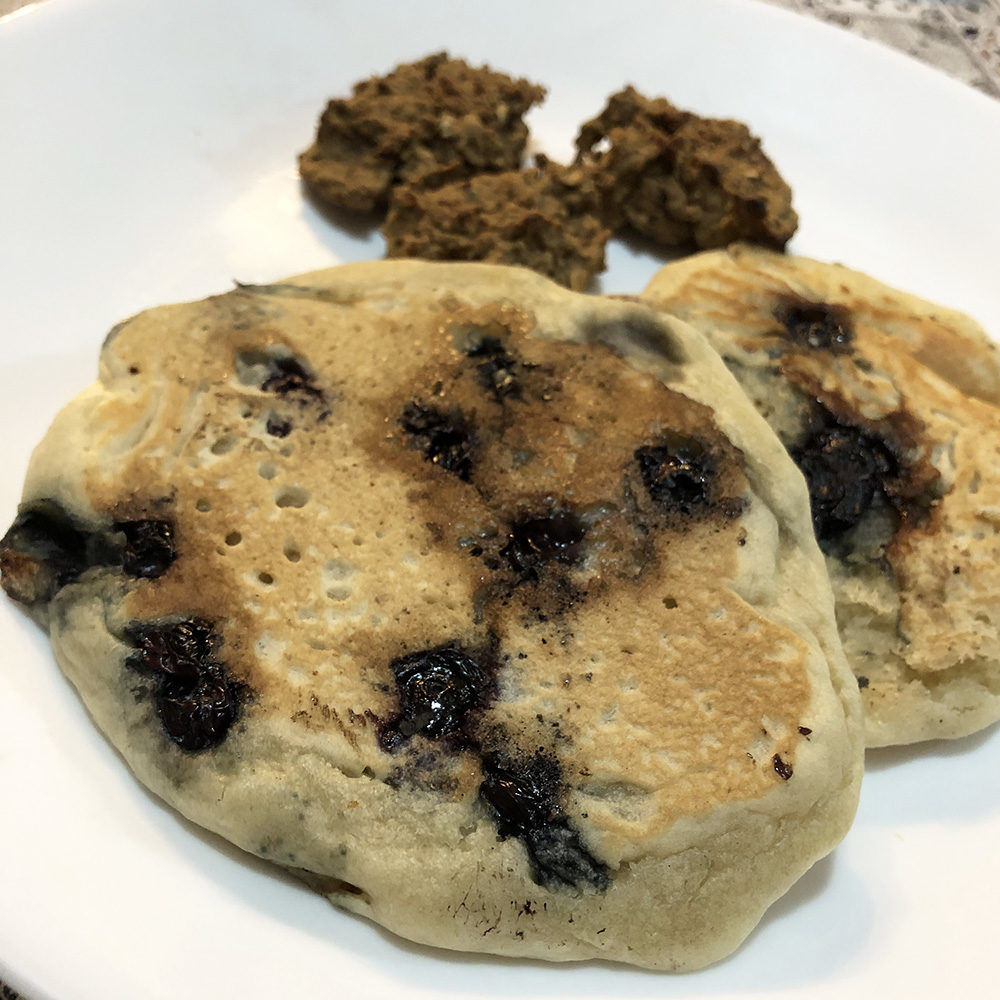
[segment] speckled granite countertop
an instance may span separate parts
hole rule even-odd
[[[764,0],[769,3],[810,16],[904,51],[996,97],[1000,97],[1000,0]],[[53,0],[0,0],[0,17],[37,2],[53,2]]]
[[[897,48],[995,97],[1000,98],[1000,0],[765,0],[769,3],[833,24],[862,36]],[[62,2],[58,0],[0,0],[0,18],[36,2]],[[0,981],[0,1000],[29,1000],[17,993]]]
[[[772,4],[808,15],[901,50],[938,68],[995,97],[1000,97],[1000,0],[765,0]]]

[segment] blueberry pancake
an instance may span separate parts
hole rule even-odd
[[[410,262],[356,264],[144,313],[115,328],[103,347],[99,381],[67,406],[33,456],[18,517],[0,546],[4,588],[48,628],[57,657],[99,725],[144,783],[192,820],[297,873],[336,903],[412,939],[454,949],[563,960],[599,957],[662,969],[697,968],[734,950],[771,902],[845,834],[856,806],[862,751],[860,700],[836,636],[831,592],[810,526],[806,490],[781,446],[698,333],[639,304],[575,295],[521,268]]]
[[[1000,480],[1000,366],[995,345],[970,317],[903,293],[844,267],[738,246],[667,265],[653,279],[642,297],[697,327],[711,342],[797,462],[809,485],[815,530],[833,583],[842,640],[862,694],[869,746],[964,736],[1000,719]]]

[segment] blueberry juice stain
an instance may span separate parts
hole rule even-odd
[[[399,657],[390,664],[400,701],[398,711],[387,720],[377,720],[379,743],[384,752],[395,753],[417,735],[476,753],[480,759],[483,777],[478,794],[501,839],[516,838],[524,845],[534,881],[548,887],[588,884],[603,891],[610,884],[606,867],[590,856],[559,803],[563,777],[556,756],[542,751],[526,755],[497,750],[484,753],[477,730],[479,726],[478,712],[495,692],[495,653],[475,657],[454,645],[445,645]]]
[[[517,837],[525,845],[535,882],[546,887],[587,884],[602,891],[610,885],[607,868],[589,854],[559,803],[559,792],[562,787],[561,769],[555,757],[540,750],[529,755],[492,751],[482,756],[484,778],[478,794],[492,818],[501,839]]]

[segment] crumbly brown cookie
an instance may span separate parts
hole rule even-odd
[[[535,168],[482,175],[429,190],[401,186],[395,190],[382,231],[387,241],[387,256],[446,261],[474,261],[525,266],[579,292],[604,268],[604,250],[611,232],[602,221],[605,205],[589,171],[582,167],[563,167],[540,156]]]
[[[677,108],[664,98],[647,98],[630,86],[610,97],[604,111],[583,125],[576,142],[580,160],[596,167],[609,207],[636,231],[666,246],[722,247],[739,239],[782,249],[798,227],[790,188],[747,127],[738,121],[702,118]]]
[[[691,323],[705,334],[790,451],[810,484],[815,530],[826,553],[844,646],[862,691],[870,746],[966,735],[1000,719],[1000,615],[996,603],[1000,554],[998,467],[1000,459],[1000,369],[996,347],[970,317],[900,292],[844,267],[740,246],[670,264],[655,275],[642,298]]]
[[[385,207],[393,188],[399,183],[428,188],[484,172],[518,169],[529,132],[521,117],[545,96],[544,88],[484,67],[478,68],[440,52],[414,63],[401,65],[385,76],[371,78],[355,84],[351,97],[330,100],[320,119],[314,144],[299,157],[301,177],[316,196],[335,207],[367,212]]]
[[[191,819],[300,875],[337,903],[412,939],[445,947],[562,960],[599,957],[668,970],[701,966],[735,949],[768,905],[844,835],[854,813],[861,770],[860,699],[836,637],[829,584],[811,531],[805,487],[783,449],[699,334],[636,303],[575,295],[523,269],[384,261],[339,268],[141,314],[114,330],[102,350],[100,380],[65,408],[32,458],[19,517],[1,545],[4,587],[48,627],[57,658],[100,726],[144,783]]]

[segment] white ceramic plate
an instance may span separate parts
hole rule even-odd
[[[750,0],[541,3],[418,2],[409,6],[293,0],[52,0],[0,22],[0,428],[0,521],[13,516],[28,455],[60,404],[94,377],[101,336],[116,320],[147,306],[348,260],[381,256],[380,238],[337,231],[302,200],[294,164],[326,99],[359,78],[442,48],[546,83],[551,96],[530,119],[540,149],[567,156],[577,126],[626,81],[704,113],[749,121],[793,185],[803,224],[793,250],[847,263],[969,313],[1000,332],[996,237],[1000,229],[1000,104],[894,53]],[[996,928],[1000,921],[1000,739],[997,729],[953,744],[872,753],[857,822],[845,843],[775,906],[737,955],[710,970],[677,979],[594,963],[565,967],[454,955],[413,946],[336,910],[292,881],[192,827],[143,791],[91,725],[37,630],[4,600],[0,605],[0,974],[38,1000],[136,1000],[224,998],[611,997],[893,997],[984,996],[996,985]],[[602,287],[632,293],[641,289],[658,262],[644,253],[617,245]]]

